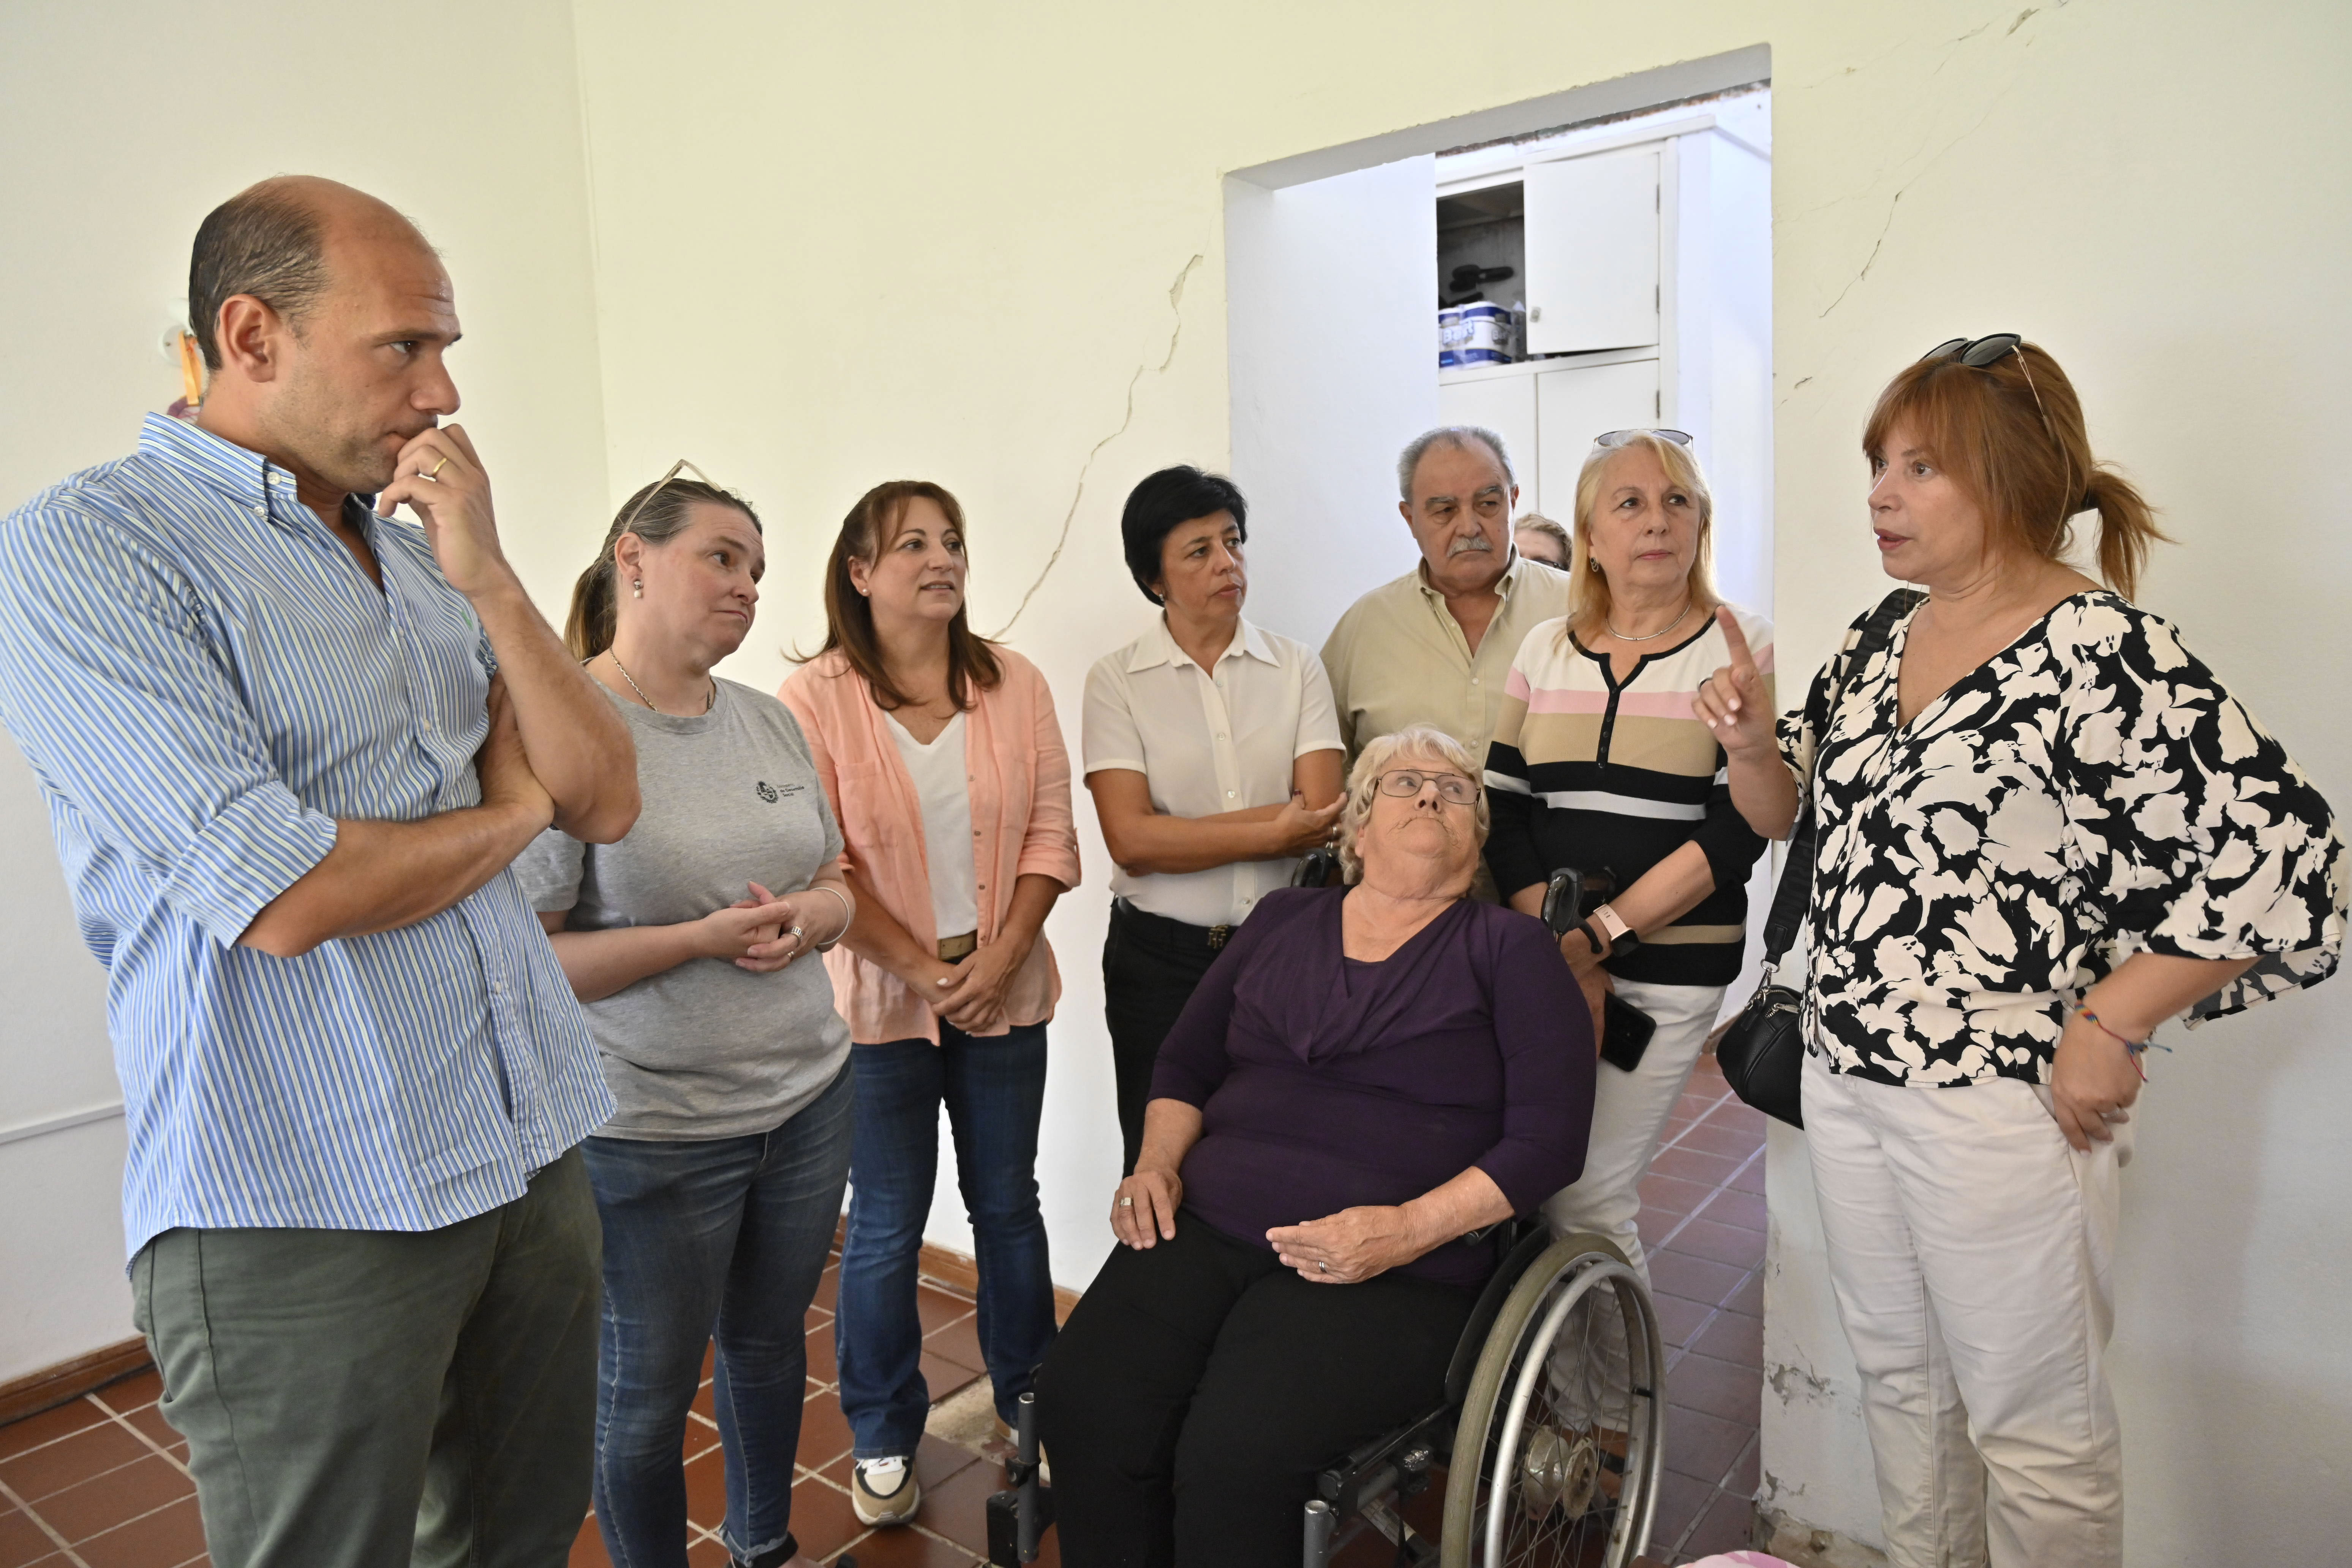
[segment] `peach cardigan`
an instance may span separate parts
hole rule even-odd
[[[1018,876],[1041,873],[1074,889],[1081,879],[1070,792],[1071,768],[1048,686],[1034,666],[1016,652],[997,647],[1004,676],[995,689],[979,691],[965,729],[981,944],[992,942],[1007,915]],[[936,944],[922,820],[915,786],[866,679],[835,650],[806,664],[784,681],[776,694],[799,721],[846,845],[845,857],[890,914],[927,950]],[[939,1037],[937,1016],[903,982],[842,945],[825,955],[837,1005],[857,1044]],[[1050,1020],[1061,989],[1050,944],[1042,935],[1006,992],[1006,1027]]]

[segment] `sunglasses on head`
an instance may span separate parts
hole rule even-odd
[[[1957,338],[1943,342],[1922,356],[1923,361],[1956,360],[1969,368],[1982,368],[2018,350],[2022,341],[2021,334],[2003,332],[1975,339]]]
[[[650,488],[631,510],[618,531],[624,533],[631,531],[635,521],[654,498],[683,471],[690,471],[695,479],[714,489],[718,488],[702,470],[687,459],[680,458],[671,466],[656,484]]]
[[[1635,438],[1646,436],[1663,439],[1685,447],[1692,446],[1694,438],[1688,432],[1672,428],[1628,428],[1604,432],[1594,438],[1594,447],[1603,448],[1622,447]]]

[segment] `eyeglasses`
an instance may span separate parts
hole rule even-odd
[[[2021,334],[2003,332],[1975,339],[1957,338],[1943,342],[1922,356],[1923,361],[1956,360],[1969,368],[1983,368],[2017,351],[2022,342]]]
[[[695,479],[714,489],[719,489],[702,470],[687,459],[681,458],[672,465],[630,511],[616,533],[625,533],[633,531],[635,522],[656,496],[679,475],[682,470],[690,471]]]
[[[1426,784],[1434,784],[1440,796],[1446,802],[1459,805],[1471,805],[1479,796],[1479,785],[1456,772],[1426,772],[1405,769],[1383,773],[1379,782],[1380,793],[1396,798],[1413,798],[1420,795]]]
[[[1645,436],[1660,438],[1685,447],[1693,446],[1694,437],[1687,432],[1671,428],[1628,428],[1604,432],[1594,438],[1594,446],[1602,448],[1614,448],[1626,445],[1635,438]]]

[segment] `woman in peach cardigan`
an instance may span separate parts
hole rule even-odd
[[[1067,756],[1045,679],[1026,658],[973,635],[966,623],[963,516],[952,495],[929,482],[894,481],[869,491],[847,515],[827,565],[825,647],[777,692],[800,721],[842,830],[857,917],[827,961],[838,1008],[851,1027],[856,1089],[850,1207],[835,1325],[842,1405],[855,1438],[854,1508],[866,1524],[905,1523],[920,1500],[911,1464],[929,1406],[917,1305],[917,1261],[935,1183],[939,1107],[946,1103],[979,1261],[978,1329],[1000,1418],[1008,1421],[1055,1333],[1047,1247],[1034,1171],[1046,1067],[1045,1026],[1059,994],[1059,975],[1041,927],[1056,899],[1079,880]]]

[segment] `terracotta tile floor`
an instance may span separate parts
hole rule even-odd
[[[1651,1555],[1672,1564],[1746,1544],[1758,1470],[1763,1222],[1763,1118],[1731,1097],[1710,1057],[1701,1059],[1644,1186],[1641,1225],[1669,1352],[1667,1472]],[[0,1430],[0,1568],[170,1568],[207,1563],[183,1443],[153,1409],[159,1385],[152,1371]],[[984,1498],[1002,1483],[999,1465],[929,1436],[917,1458],[926,1500],[913,1527],[870,1532],[856,1521],[846,1491],[850,1439],[837,1404],[831,1328],[835,1271],[830,1268],[808,1319],[810,1384],[796,1473],[793,1526],[805,1551],[823,1563],[851,1551],[861,1568],[971,1568],[985,1555]],[[934,1400],[944,1400],[982,1375],[971,1300],[929,1280],[922,1288],[926,1374]],[[727,1557],[714,1532],[723,1515],[723,1463],[704,1384],[685,1445],[694,1565],[723,1568]],[[572,1568],[608,1568],[593,1519],[572,1552]],[[1391,1549],[1366,1538],[1342,1559],[1385,1565]],[[1040,1563],[1058,1568],[1050,1536]]]

